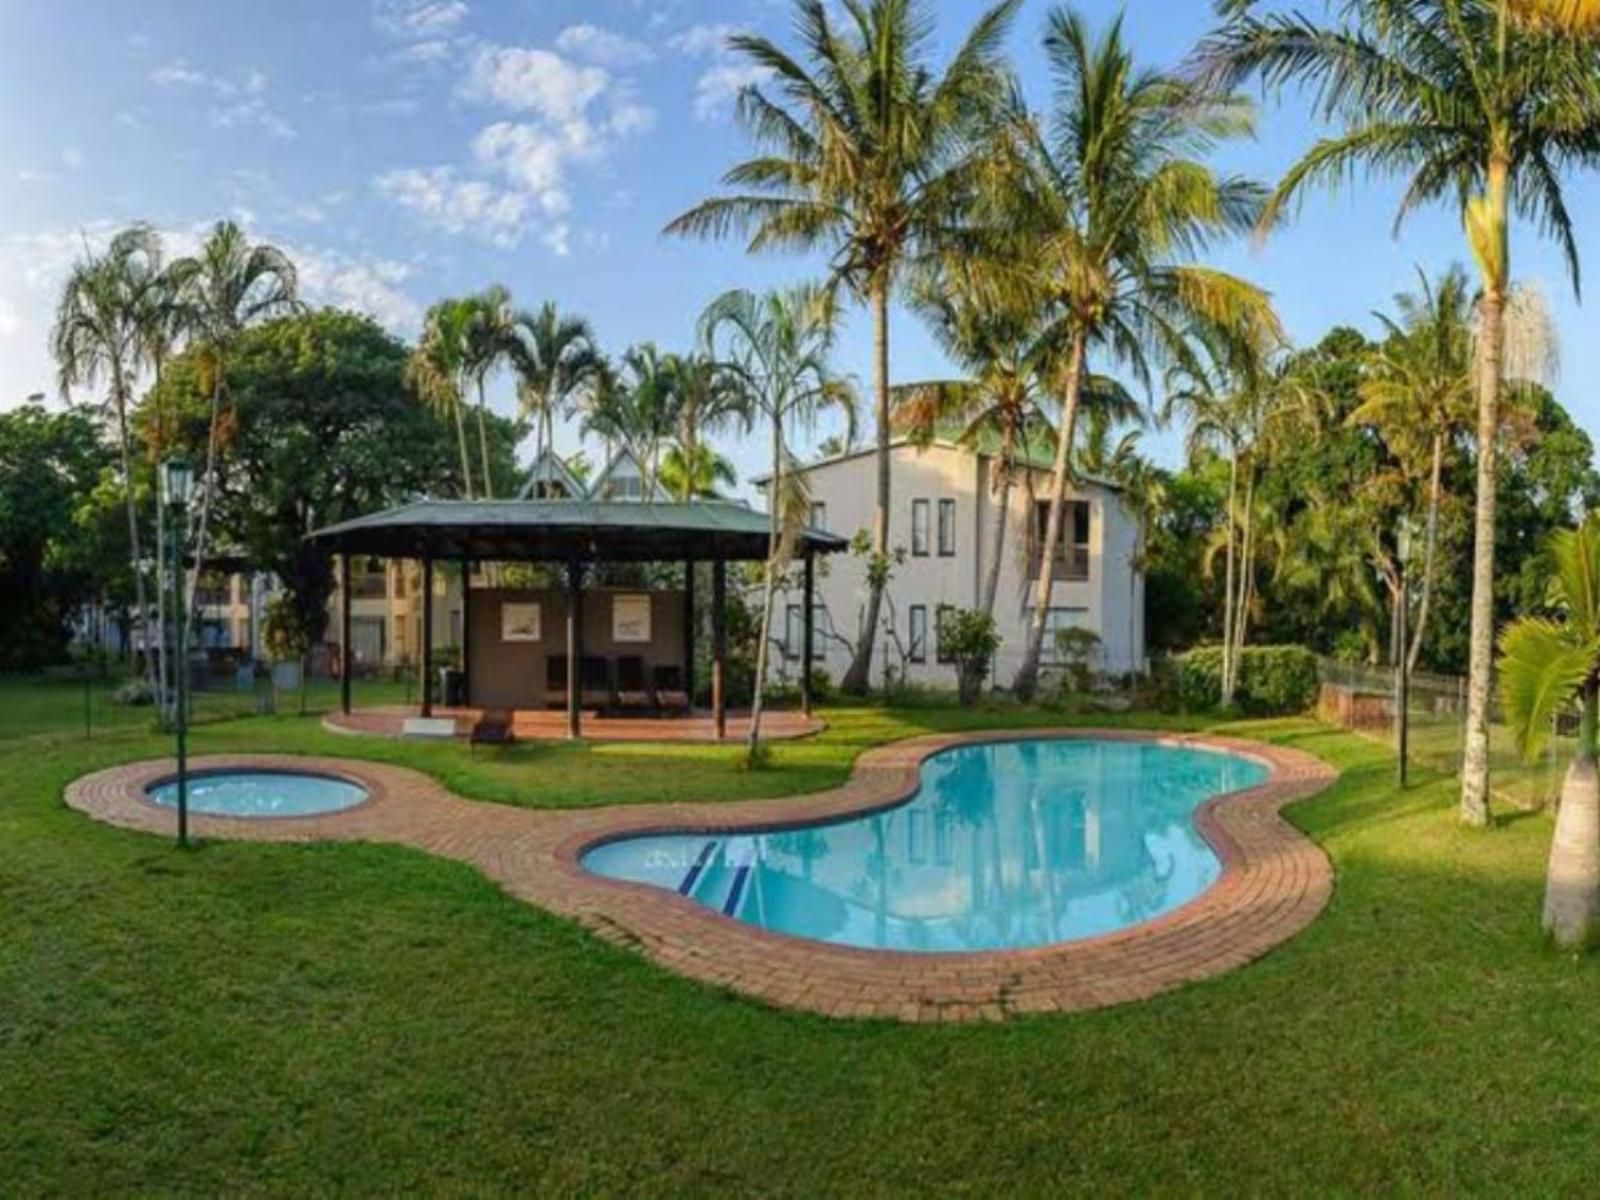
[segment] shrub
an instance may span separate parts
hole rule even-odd
[[[1307,711],[1315,702],[1319,686],[1316,656],[1303,646],[1289,645],[1281,646],[1246,646],[1241,653],[1235,702],[1241,711],[1253,715],[1286,715]],[[1182,707],[1189,710],[1215,709],[1221,702],[1222,647],[1206,646],[1188,652],[1177,659],[1177,696]]]
[[[952,607],[944,612],[939,631],[940,649],[954,661],[957,673],[959,703],[964,707],[972,706],[979,697],[993,657],[1001,643],[993,616],[978,610]]]

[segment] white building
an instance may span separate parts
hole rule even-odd
[[[1003,643],[994,666],[995,683],[1008,688],[1021,661],[1037,586],[1037,569],[1049,497],[1050,463],[1036,459],[1018,472],[1007,499],[1003,534],[996,547],[995,458],[941,439],[922,449],[903,438],[893,443],[889,547],[897,560],[886,592],[874,654],[873,684],[890,675],[946,689],[954,685],[954,670],[940,654],[938,628],[941,608],[979,608],[988,565],[1001,555],[994,614]],[[1112,484],[1085,481],[1070,489],[1047,619],[1043,662],[1058,666],[1055,632],[1076,626],[1099,637],[1089,665],[1104,673],[1123,674],[1145,668],[1144,592],[1138,522]],[[817,570],[816,662],[836,681],[848,668],[865,619],[868,592],[865,555],[835,555]],[[871,535],[876,505],[876,450],[866,448],[804,466],[813,506],[812,524],[841,536]],[[787,658],[798,663],[804,621],[798,594],[786,594],[783,633]]]

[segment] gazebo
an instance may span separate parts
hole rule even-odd
[[[712,563],[712,715],[717,738],[726,736],[725,690],[727,563],[766,560],[770,536],[768,515],[729,501],[625,502],[578,499],[523,499],[499,501],[423,500],[319,529],[307,539],[339,559],[341,649],[348,664],[351,644],[351,555],[418,559],[422,574],[421,716],[433,715],[433,574],[437,563],[457,563],[462,579],[462,670],[469,703],[474,693],[475,641],[482,654],[492,634],[473,629],[473,611],[492,601],[472,593],[472,565],[485,562],[555,564],[564,570],[564,696],[568,737],[581,737],[585,652],[585,568],[600,563],[684,563],[686,584],[675,614],[682,624],[668,636],[646,606],[632,618],[631,639],[660,654],[669,640],[674,658],[681,654],[681,677],[688,696],[693,696],[695,648],[694,596],[695,564]],[[806,529],[795,547],[803,566],[802,709],[809,717],[812,701],[814,572],[816,556],[846,550],[847,540],[821,530]],[[499,600],[505,643],[481,672],[499,671],[498,686],[505,686],[506,670],[515,670],[517,642],[544,639],[540,606],[508,595]],[[351,712],[351,670],[341,670],[341,711]],[[545,703],[530,677],[527,696],[529,706]]]

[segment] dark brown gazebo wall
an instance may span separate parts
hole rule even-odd
[[[767,515],[721,501],[672,504],[555,501],[423,501],[319,530],[309,537],[340,557],[342,649],[348,661],[350,637],[349,555],[358,554],[421,560],[423,580],[422,714],[431,715],[433,704],[432,637],[433,573],[446,564],[460,572],[463,586],[463,665],[469,701],[496,706],[503,681],[518,679],[534,704],[544,701],[546,662],[555,653],[568,661],[566,704],[571,737],[581,736],[580,663],[586,653],[610,659],[635,652],[650,665],[681,661],[688,690],[693,691],[693,592],[696,563],[712,563],[713,716],[718,737],[725,736],[726,574],[728,562],[765,560],[769,539]],[[595,597],[618,595],[618,588],[586,593],[583,568],[598,562],[683,562],[687,584],[682,592],[651,592],[651,635],[648,643],[613,643],[610,603],[594,604]],[[509,644],[500,640],[500,605],[518,594],[471,587],[471,564],[490,561],[564,564],[567,585],[563,592],[523,593],[541,604],[540,641]],[[812,711],[814,556],[846,549],[844,538],[810,529],[799,540],[804,575],[801,704]],[[342,672],[341,705],[350,711],[351,671]],[[648,589],[620,589],[641,595]]]

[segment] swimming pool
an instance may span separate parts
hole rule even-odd
[[[1194,825],[1194,811],[1210,797],[1259,785],[1271,772],[1255,761],[1227,753],[1141,741],[1042,739],[962,746],[935,754],[922,763],[919,790],[905,803],[881,812],[822,825],[752,834],[640,836],[599,844],[581,857],[588,871],[675,891],[727,916],[779,932],[848,946],[930,952],[1010,949],[1066,942],[1126,928],[1173,910],[1204,892],[1221,876],[1221,863]]]
[[[232,770],[196,773],[188,778],[187,803],[192,813],[232,817],[282,817],[320,815],[354,807],[369,798],[366,789],[353,782],[333,776],[306,772]],[[177,780],[168,777],[146,788],[146,795],[159,806],[177,807]]]

